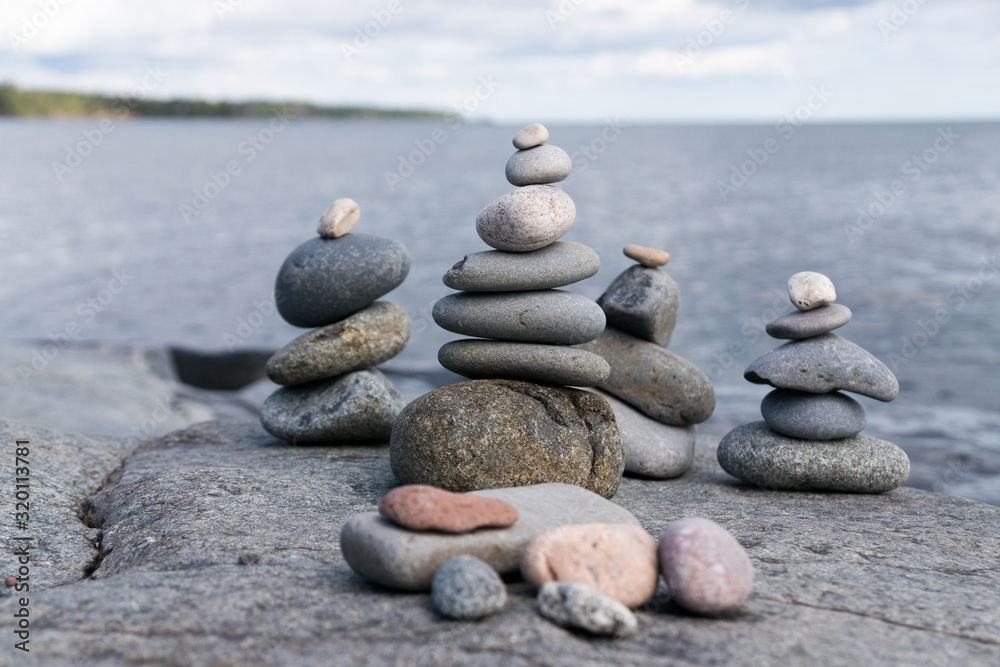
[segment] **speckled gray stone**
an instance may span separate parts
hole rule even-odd
[[[547,185],[530,185],[507,193],[487,205],[480,213],[476,221],[477,232],[482,240],[495,249],[510,252],[525,252],[539,249],[555,242],[569,231],[575,221],[576,211],[575,204],[568,194],[556,187]]]
[[[582,295],[559,290],[541,290],[506,293],[459,293],[446,296],[438,301],[433,308],[433,319],[442,328],[463,335],[501,340],[561,345],[572,345],[596,339],[605,328],[605,316],[600,306]]]
[[[498,573],[489,565],[480,559],[467,555],[459,555],[451,558],[438,568],[432,582],[432,601],[436,610],[444,616],[458,620],[475,620],[498,613],[503,609],[507,602],[507,592],[503,581]]]
[[[625,638],[634,634],[638,628],[637,618],[624,604],[581,583],[552,581],[543,585],[537,595],[538,611],[544,617],[561,626],[581,629],[596,635],[608,635]]]
[[[865,493],[882,493],[902,486],[909,474],[909,460],[905,453],[893,443],[864,435],[842,439],[821,441],[793,439],[774,432],[762,421],[738,426],[723,437],[718,449],[718,461],[725,471],[739,479],[766,489],[830,491]]]
[[[683,475],[691,466],[694,458],[696,437],[696,426],[674,426],[663,424],[645,415],[610,394],[597,390],[591,390],[605,398],[614,411],[621,435],[625,456],[625,473],[656,479],[669,479]]]
[[[830,440],[851,437],[861,432],[866,427],[866,416],[863,407],[854,399],[840,392],[817,394],[793,390],[777,389],[768,394],[761,403],[761,413],[769,427],[778,433],[794,438],[813,440]]]
[[[528,125],[523,128],[516,133],[512,141],[515,148],[520,149],[526,149],[543,144],[549,139],[549,132],[545,126],[540,123],[535,122]]]
[[[680,289],[674,280],[663,270],[634,265],[618,276],[598,300],[606,315],[608,324],[640,338],[664,347],[668,346],[674,330],[680,305]]]
[[[350,373],[330,380],[281,388],[270,396],[261,407],[260,420],[263,427],[274,436],[293,444],[331,443],[346,443],[388,439],[395,419],[406,404],[405,400],[382,373],[374,369]]]
[[[286,259],[279,270],[275,285],[275,296],[278,311],[287,322],[298,327],[320,327],[335,323],[369,305],[401,284],[409,272],[410,256],[406,248],[395,240],[373,235],[351,233],[336,239],[314,238],[295,248]]]
[[[502,378],[552,384],[585,387],[595,386],[607,380],[612,370],[601,356],[576,348],[541,344],[480,340],[460,340],[448,343],[440,348],[438,358],[442,366],[455,373],[474,379]]]
[[[560,287],[572,284],[595,275],[601,266],[599,256],[593,249],[578,243],[559,241],[538,250],[520,253],[513,253],[494,250],[470,254],[448,271],[443,280],[445,285],[455,290],[484,292],[537,290]]]
[[[653,343],[645,341],[608,325],[600,338],[577,347],[601,356],[609,363],[611,370],[609,377],[598,385],[602,389],[615,395],[660,422],[676,426],[702,423],[711,416],[715,406],[715,393],[709,378],[691,362]]]
[[[267,375],[273,382],[284,385],[291,385],[331,378],[380,364],[398,355],[405,347],[410,337],[411,327],[408,315],[404,309],[390,302],[379,301],[337,323],[308,332],[289,342],[269,359],[266,366]]]
[[[795,310],[774,320],[766,325],[766,331],[772,338],[797,340],[817,336],[832,331],[845,325],[850,322],[852,314],[849,308],[841,304],[832,303],[807,311]]]
[[[412,402],[401,412],[393,428],[390,444],[390,460],[393,473],[403,484],[425,484],[457,492],[555,482],[576,484],[609,498],[613,497],[621,478],[624,462],[621,440],[612,409],[602,397],[580,390],[505,380],[483,380],[453,384],[431,392]]]
[[[546,144],[515,152],[508,160],[505,171],[507,180],[515,186],[556,183],[565,179],[569,176],[572,170],[572,161],[569,155],[562,149],[557,146]]]
[[[836,390],[849,391],[887,402],[895,399],[899,390],[898,381],[888,367],[866,350],[846,339],[831,332],[820,336],[789,342],[763,355],[753,362],[744,373],[744,377],[751,382],[759,384],[768,384],[776,388],[794,389],[814,393],[824,393]]]

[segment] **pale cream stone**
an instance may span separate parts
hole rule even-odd
[[[341,198],[334,201],[324,212],[319,222],[317,232],[323,238],[332,239],[339,238],[350,232],[358,223],[360,219],[360,209],[357,202],[349,198]]]

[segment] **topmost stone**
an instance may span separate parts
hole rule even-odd
[[[513,143],[514,147],[520,150],[528,149],[545,143],[549,138],[549,132],[541,123],[532,123],[516,133],[513,139]]]
[[[324,212],[320,219],[317,231],[320,237],[328,239],[340,238],[351,231],[358,223],[360,219],[360,208],[357,202],[349,198],[338,198]]]
[[[648,268],[658,268],[664,266],[668,263],[670,256],[668,252],[658,249],[632,244],[624,247],[623,252],[625,256]]]
[[[808,311],[836,301],[836,293],[833,283],[827,276],[814,272],[801,272],[794,275],[788,280],[787,289],[790,300],[795,307],[802,311]]]

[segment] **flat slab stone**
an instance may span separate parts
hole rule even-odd
[[[766,325],[766,331],[772,338],[797,340],[813,337],[827,333],[848,324],[852,317],[852,313],[848,307],[841,304],[832,303],[807,311],[796,310],[777,318]]]
[[[593,249],[578,243],[559,241],[540,249],[522,253],[515,253],[493,250],[469,254],[446,273],[443,279],[445,285],[453,289],[465,291],[505,292],[547,289],[570,285],[595,275],[600,267],[600,258]]]
[[[666,273],[658,269],[635,265],[618,276],[598,300],[607,317],[607,324],[664,347],[668,346],[677,321],[677,316],[680,306],[680,289],[674,280]]]
[[[504,500],[517,508],[519,519],[513,526],[503,529],[486,529],[460,535],[406,531],[375,513],[365,513],[351,518],[344,526],[340,539],[341,550],[347,563],[359,574],[369,581],[391,588],[414,591],[428,591],[437,568],[453,556],[467,554],[483,560],[502,574],[517,572],[525,549],[537,537],[554,528],[575,523],[583,516],[602,522],[638,525],[638,521],[630,512],[593,493],[574,485],[562,484],[542,484],[515,488],[475,491],[475,495]]]
[[[501,340],[559,345],[572,345],[596,339],[606,327],[605,313],[597,303],[579,294],[558,290],[541,290],[508,293],[461,293],[445,296],[434,304],[432,315],[435,322],[444,329],[463,335]]]
[[[559,385],[586,387],[598,385],[606,380],[611,372],[607,362],[600,356],[577,348],[549,345],[498,341],[461,340],[448,343],[440,348],[438,358],[442,366],[455,373],[474,379],[502,378]]]
[[[836,390],[850,391],[886,402],[894,400],[898,394],[899,386],[895,375],[879,360],[863,348],[835,334],[829,333],[820,336],[789,342],[763,355],[749,365],[744,374],[745,379],[756,384],[768,384],[776,388],[791,389],[815,393],[824,393]]]
[[[761,413],[770,428],[780,434],[795,438],[814,440],[827,440],[851,437],[858,434],[866,427],[867,419],[863,407],[854,399],[839,392],[815,394],[793,390],[775,389],[764,398],[761,405]]]

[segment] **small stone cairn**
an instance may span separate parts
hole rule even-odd
[[[383,374],[371,367],[393,358],[403,350],[409,339],[411,328],[408,314],[399,305],[377,300],[402,283],[410,268],[410,257],[406,247],[394,240],[374,235],[351,233],[361,217],[357,202],[346,198],[336,200],[322,215],[318,229],[319,237],[305,242],[292,251],[279,270],[275,287],[277,310],[293,326],[315,328],[293,340],[272,356],[265,367],[270,380],[285,386],[271,395],[261,407],[260,420],[269,433],[293,444],[358,442],[389,439],[394,420],[407,402]]]
[[[895,400],[899,389],[896,377],[881,361],[859,346],[831,332],[847,324],[853,316],[849,308],[837,303],[834,285],[827,276],[812,272],[801,272],[788,279],[788,294],[796,310],[767,324],[766,332],[773,337],[792,341],[758,358],[746,369],[744,377],[751,382],[776,387],[762,401],[761,410],[764,421],[741,425],[723,437],[718,449],[718,461],[728,473],[748,483],[771,489],[882,493],[902,486],[909,474],[909,460],[905,453],[893,443],[860,434],[866,425],[865,409],[842,390],[887,402]]]

